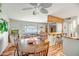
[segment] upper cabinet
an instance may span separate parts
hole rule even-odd
[[[63,33],[63,24],[64,20],[63,19],[58,17],[52,16],[49,15],[48,18],[49,29],[49,33],[50,33],[54,34],[52,33],[56,34],[59,33],[57,34],[62,33]]]
[[[65,21],[63,19],[59,17],[51,16],[49,14],[48,18],[48,22],[52,22],[59,23],[63,23]]]

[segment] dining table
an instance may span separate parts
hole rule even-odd
[[[44,43],[37,38],[35,37],[31,38],[27,38],[19,40],[19,45],[18,43],[19,49],[20,54],[18,55],[20,55],[24,52],[28,54],[28,53],[33,54],[35,50],[37,47],[37,45],[42,44],[40,43]]]

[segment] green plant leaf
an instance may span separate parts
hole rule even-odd
[[[8,23],[6,21],[1,18],[0,21],[1,19],[0,24],[0,32],[2,33],[8,31]]]

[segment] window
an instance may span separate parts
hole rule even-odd
[[[76,21],[74,19],[73,24],[73,30],[76,26]]]
[[[37,26],[28,25],[26,26],[25,27],[25,33],[28,34],[36,34],[37,32]]]

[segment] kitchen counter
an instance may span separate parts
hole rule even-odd
[[[62,34],[62,33],[55,32],[51,32],[50,34],[49,32],[49,35],[53,35]]]
[[[65,38],[74,39],[75,40],[79,40],[79,38],[77,37],[75,37],[63,36]]]

